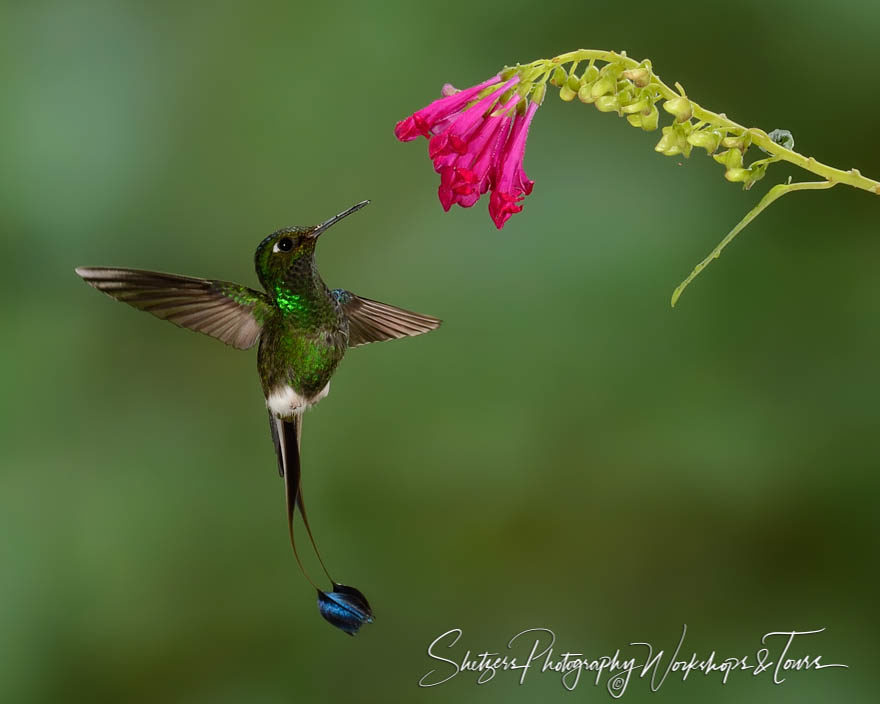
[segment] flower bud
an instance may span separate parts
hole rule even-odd
[[[696,147],[705,149],[708,154],[712,154],[719,146],[721,139],[721,134],[716,130],[700,130],[689,135],[687,139],[690,144]]]
[[[625,82],[619,82],[618,85],[617,96],[619,101],[622,105],[631,103],[635,96],[634,92],[631,85]]]
[[[675,146],[676,138],[670,126],[668,126],[663,128],[662,132],[662,136],[655,147],[655,151],[663,153]]]
[[[749,173],[748,169],[742,168],[730,168],[725,173],[725,178],[731,182],[744,182],[748,179]]]
[[[760,180],[765,176],[768,165],[767,161],[753,163],[748,169],[749,175],[747,180],[745,183],[745,188],[748,189],[756,182]]]
[[[540,83],[533,88],[531,96],[531,100],[540,106],[542,104],[546,93],[546,83]]]
[[[586,70],[581,80],[588,82],[593,82],[599,77],[600,73],[599,69],[594,65],[590,65]]]
[[[637,114],[627,114],[626,118],[629,123],[630,124],[635,127],[642,127],[642,123],[643,117],[641,114],[635,113]]]
[[[629,69],[622,72],[622,77],[630,81],[635,85],[639,87],[645,87],[650,83],[651,77],[651,72],[647,69],[643,67],[635,69]]]
[[[638,100],[622,107],[622,112],[626,114],[631,114],[645,112],[650,109],[651,103],[647,97],[643,97]]]
[[[597,98],[595,102],[595,105],[598,110],[602,112],[608,112],[617,111],[619,107],[619,101],[617,96],[611,95],[604,95]]]
[[[572,101],[577,94],[577,92],[573,90],[569,87],[568,82],[560,88],[559,95],[562,100],[568,102]]]
[[[663,107],[666,111],[674,116],[677,122],[683,122],[688,120],[692,117],[693,112],[690,100],[683,96],[678,97],[668,100],[663,103]]]
[[[577,94],[580,101],[584,103],[591,103],[595,102],[595,98],[592,97],[592,91],[593,83],[589,82],[584,82],[580,87]]]
[[[731,135],[723,138],[721,143],[725,148],[732,149],[738,149],[744,152],[751,143],[751,139],[747,132],[741,135]]]
[[[641,115],[641,128],[646,131],[653,131],[657,129],[659,122],[659,112],[656,106],[652,106],[651,111],[647,114]]]
[[[613,76],[607,75],[601,77],[593,84],[591,92],[593,98],[595,99],[615,91],[617,82]]]
[[[567,77],[566,85],[576,94],[580,87],[580,79],[572,73]]]
[[[672,156],[682,154],[688,158],[692,147],[687,140],[685,131],[679,125],[665,126],[662,131],[663,135],[658,143],[655,147],[655,151],[659,152],[667,156]]]
[[[557,66],[554,70],[551,78],[550,79],[550,83],[555,86],[560,87],[564,84],[567,79],[565,71],[563,70],[561,66]]]
[[[713,157],[718,163],[723,165],[730,169],[741,168],[743,161],[743,153],[738,149],[730,149],[721,153],[713,155]]]

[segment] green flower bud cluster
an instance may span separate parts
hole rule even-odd
[[[843,183],[880,196],[880,181],[866,178],[856,169],[837,169],[794,151],[794,138],[788,130],[778,129],[768,133],[756,128],[749,129],[720,113],[713,112],[690,100],[679,83],[669,86],[653,71],[650,60],[636,61],[623,52],[580,49],[553,57],[505,68],[499,77],[506,81],[518,73],[520,81],[513,90],[525,99],[518,102],[516,110],[522,111],[528,103],[541,103],[547,93],[547,84],[558,88],[561,100],[571,102],[576,97],[583,103],[594,104],[599,112],[615,112],[635,127],[648,131],[659,128],[659,107],[672,116],[672,123],[664,127],[654,150],[664,155],[688,157],[694,148],[702,149],[724,167],[725,178],[747,189],[764,177],[768,166],[777,161],[786,161],[820,177],[823,181],[779,184],[774,186],[677,288],[672,297],[673,307],[684,289],[751,222],[769,205],[784,194],[801,190],[822,190]],[[746,165],[745,155],[752,143],[767,156]],[[489,87],[478,97],[484,97],[495,88]],[[588,64],[578,74],[578,64]]]
[[[655,87],[651,86],[652,75],[649,62],[636,69],[626,69],[622,63],[610,62],[599,68],[591,61],[588,67],[578,77],[575,63],[570,72],[566,73],[557,66],[553,71],[549,82],[560,88],[560,98],[565,101],[571,101],[576,97],[583,103],[592,104],[601,112],[615,112],[621,116],[626,116],[630,124],[648,131],[657,129],[659,121],[659,114],[655,104],[660,97]]]
[[[749,130],[731,121],[725,115],[710,112],[690,100],[680,84],[670,87],[655,74],[649,59],[637,62],[620,52],[580,50],[507,68],[499,74],[503,81],[519,73],[520,83],[512,90],[523,97],[515,109],[522,113],[529,102],[543,103],[549,85],[558,88],[560,98],[566,102],[579,101],[586,104],[592,104],[601,112],[615,113],[626,118],[630,125],[646,131],[659,129],[660,108],[672,117],[672,124],[664,127],[654,150],[664,155],[689,157],[694,148],[702,149],[725,167],[725,178],[748,189],[764,176],[769,165],[780,160],[787,160],[824,175],[824,171],[815,170],[819,163],[796,154],[781,155],[775,145],[793,151],[795,141],[788,130],[775,130],[768,135],[759,130]],[[880,193],[880,185],[876,186],[854,171],[844,173],[835,170],[835,179]],[[746,165],[743,158],[753,140],[769,157]]]
[[[628,69],[623,62],[610,61],[600,68],[591,60],[588,66],[579,76],[576,72],[579,62],[573,62],[568,72],[560,65],[544,69],[545,81],[558,88],[562,101],[571,102],[576,97],[583,103],[592,104],[601,112],[614,112],[625,117],[632,126],[648,131],[656,130],[659,126],[658,102],[673,119],[672,124],[662,128],[662,134],[654,150],[666,156],[683,156],[687,158],[695,147],[703,150],[725,166],[725,178],[729,181],[743,184],[746,189],[762,178],[773,159],[756,162],[749,166],[743,165],[743,157],[751,143],[750,133],[746,130],[731,132],[726,128],[704,122],[695,123],[694,106],[680,85],[676,84],[678,95],[664,98],[659,89],[659,80],[653,74],[650,62],[646,60],[637,67]],[[544,96],[544,82],[534,89],[534,99],[542,100]]]

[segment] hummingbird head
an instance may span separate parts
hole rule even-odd
[[[365,200],[334,216],[319,225],[307,226],[292,226],[278,230],[267,237],[259,244],[255,254],[255,268],[261,283],[267,290],[276,283],[287,279],[298,270],[310,271],[314,260],[315,247],[319,236],[337,222],[368,204],[370,200]]]

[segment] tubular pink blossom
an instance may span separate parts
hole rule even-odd
[[[492,140],[488,142],[471,167],[477,178],[477,183],[473,199],[461,199],[460,204],[464,207],[469,207],[474,204],[479,197],[487,192],[491,184],[491,175],[495,169],[504,143],[510,130],[512,119],[509,115],[501,117]]]
[[[450,166],[446,166],[440,170],[441,182],[438,191],[438,196],[444,211],[448,212],[455,200],[454,192],[452,188],[455,177],[454,167]]]
[[[530,84],[515,92],[510,90],[522,80],[519,73],[502,82],[500,75],[459,92],[450,83],[443,86],[442,97],[397,124],[395,134],[400,141],[410,141],[422,135],[428,138],[428,151],[435,170],[440,176],[438,197],[444,210],[448,210],[455,204],[465,207],[472,207],[487,191],[491,191],[489,206],[490,216],[500,230],[513,213],[522,211],[521,200],[532,191],[534,182],[528,178],[523,168],[523,159],[529,128],[540,102],[528,99],[535,88]],[[499,98],[509,91],[511,95],[502,106]],[[526,108],[522,113],[516,110],[520,101],[525,102]]]
[[[492,138],[499,122],[520,99],[520,95],[514,95],[502,106],[494,106],[480,122],[474,120],[472,124],[460,126],[456,125],[454,129],[458,134],[453,135],[453,129],[449,130],[448,144],[442,135],[432,138],[431,143],[435,148],[429,148],[429,155],[434,162],[435,171],[439,172],[442,167],[450,165],[464,158],[468,163],[473,160],[467,156],[479,154],[483,148]],[[454,135],[457,140],[451,140]]]
[[[460,114],[456,113],[443,119],[434,124],[431,131],[434,135],[441,133],[453,124]]]
[[[518,203],[532,191],[534,182],[528,179],[523,168],[523,160],[528,132],[531,122],[538,107],[537,103],[531,101],[524,115],[517,115],[509,136],[495,170],[489,206],[490,215],[499,230],[513,214],[520,212],[523,206]]]
[[[471,207],[489,187],[489,175],[499,156],[512,121],[510,111],[520,99],[520,95],[514,95],[501,107],[496,109],[499,114],[487,116],[473,134],[464,154],[453,153],[438,155],[434,161],[436,170],[441,173],[441,184],[438,190],[439,198],[445,210],[449,209],[454,202],[464,207]]]
[[[460,110],[486,88],[500,82],[500,77],[496,75],[488,80],[464,90],[451,94],[436,100],[412,115],[397,123],[395,127],[395,136],[401,141],[411,141],[420,136],[428,137],[435,124]],[[444,85],[444,94],[448,91]]]
[[[452,153],[465,154],[468,149],[468,143],[486,120],[486,114],[493,106],[501,95],[518,82],[519,76],[514,76],[499,88],[459,114],[457,118],[447,129],[431,138],[429,144],[429,157],[434,160],[443,155]]]

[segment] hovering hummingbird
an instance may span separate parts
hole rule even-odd
[[[316,226],[284,228],[271,234],[258,245],[255,255],[255,269],[265,293],[235,283],[126,268],[78,267],[75,272],[90,285],[120,301],[182,326],[211,336],[238,349],[252,348],[259,340],[258,369],[280,473],[285,482],[289,536],[296,560],[307,579],[317,589],[320,612],[330,623],[353,635],[363,623],[372,622],[372,610],[360,590],[333,581],[319,554],[308,523],[300,483],[300,441],[303,412],[328,395],[331,377],[349,347],[426,333],[439,327],[441,320],[358,296],[344,289],[328,289],[314,263],[317,239],[330,227],[370,202],[363,201]],[[297,506],[318,559],[333,588],[329,593],[318,588],[304,569],[294,541],[293,518]]]

